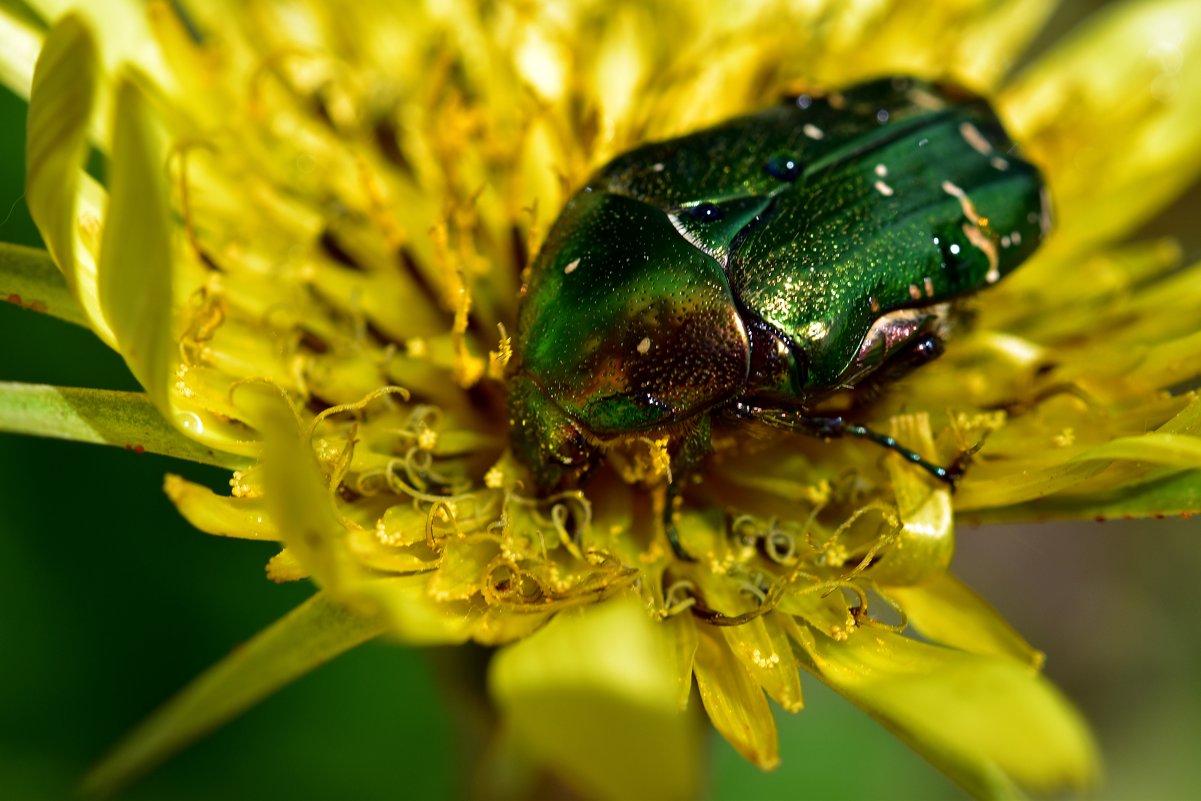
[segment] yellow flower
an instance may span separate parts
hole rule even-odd
[[[165,490],[189,522],[211,534],[281,542],[267,572],[274,581],[314,580],[318,594],[202,678],[116,750],[91,779],[106,790],[329,657],[380,635],[419,645],[469,641],[499,646],[488,681],[511,738],[581,791],[599,796],[682,796],[697,790],[692,685],[715,728],[747,758],[767,769],[780,760],[769,698],[788,711],[800,710],[802,668],[859,705],[976,796],[1088,786],[1097,772],[1089,733],[1037,671],[1043,658],[950,572],[954,522],[1195,513],[1201,455],[1200,278],[1169,243],[1120,243],[1189,183],[1201,164],[1201,8],[1189,1],[1127,4],[1011,80],[1005,76],[1048,12],[1043,3],[658,3],[433,3],[397,13],[385,4],[223,3],[76,4],[32,2],[33,16],[0,10],[0,79],[29,99],[28,203],[65,285],[38,254],[6,248],[0,290],[71,321],[84,321],[127,361],[145,396],[0,384],[0,428],[137,447],[234,469],[229,496],[169,475]],[[869,408],[870,421],[939,461],[984,443],[955,495],[894,457],[858,443],[781,441],[711,461],[686,493],[677,523],[694,563],[675,558],[662,533],[663,444],[646,440],[584,488],[540,499],[507,449],[505,379],[523,271],[560,206],[597,166],[620,151],[765,105],[793,86],[835,87],[882,73],[947,78],[989,94],[1027,156],[1047,173],[1058,229],[1032,261],[978,302],[974,328]],[[108,159],[103,185],[81,169],[89,146]]]

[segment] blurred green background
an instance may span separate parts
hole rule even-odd
[[[223,472],[118,450],[0,435],[0,798],[62,798],[109,745],[194,676],[307,596],[309,585],[275,586],[263,577],[271,545],[211,538],[194,530],[176,514],[160,489],[168,470],[220,489],[229,479]],[[954,568],[1048,655],[1047,673],[1079,705],[1100,736],[1107,773],[1099,798],[1182,799],[1201,797],[1201,521],[1170,521],[963,529]],[[472,758],[439,688],[439,655],[374,643],[352,652],[293,685],[152,774],[124,796],[131,799],[286,798],[435,798],[463,796]],[[773,774],[759,774],[717,737],[711,740],[709,795],[719,799],[883,798],[906,799],[959,798],[960,792],[875,724],[814,681],[805,682],[807,709],[797,716],[779,715],[783,766]],[[0,379],[119,389],[137,388],[121,361],[88,332],[0,302]],[[22,199],[24,102],[5,92],[0,98],[0,241],[39,244]],[[1201,197],[1196,189],[1146,233],[1187,232],[1190,256],[1201,257],[1201,236],[1195,224]],[[1039,44],[1050,42],[1093,4],[1078,3],[1061,12]]]

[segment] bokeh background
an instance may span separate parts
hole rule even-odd
[[[222,471],[132,452],[0,434],[0,798],[68,798],[81,774],[117,739],[185,683],[310,594],[308,584],[276,586],[265,579],[263,566],[274,546],[208,537],[179,518],[160,489],[169,470],[220,489],[229,479]],[[954,569],[1005,614],[1034,645],[1048,653],[1046,673],[1074,700],[1098,732],[1107,770],[1100,799],[1201,798],[1201,519],[961,529]],[[444,654],[372,643],[342,657],[283,691],[147,777],[123,796],[132,799],[287,798],[446,798],[466,795],[475,742],[460,735]],[[960,792],[880,727],[812,679],[805,683],[807,709],[797,716],[778,714],[783,767],[761,775],[716,736],[710,740],[708,795],[714,799],[960,798]],[[0,379],[117,389],[138,388],[121,361],[88,332],[0,302]],[[23,202],[24,102],[6,92],[0,96],[0,241],[40,244]],[[1189,259],[1201,258],[1201,189],[1195,188],[1140,235],[1182,234]],[[1068,2],[1036,44],[1040,50],[1104,2]]]

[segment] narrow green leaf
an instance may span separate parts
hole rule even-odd
[[[173,308],[172,283],[172,235],[165,175],[166,145],[155,125],[142,90],[131,79],[123,78],[117,86],[110,184],[111,193],[100,252],[98,272],[99,299],[104,316],[116,336],[121,354],[156,406],[165,410],[177,345],[171,331]]]
[[[0,382],[0,431],[122,447],[137,451],[144,451],[231,469],[240,469],[247,466],[246,458],[208,448],[186,437],[168,423],[144,394],[138,393]]]
[[[588,609],[560,614],[541,630],[498,653],[489,670],[489,691],[503,712],[503,720],[513,739],[585,797],[670,799],[695,797],[700,740],[696,720],[680,711],[674,657],[659,630],[636,601],[610,602]]]
[[[385,627],[382,619],[357,616],[317,594],[217,663],[135,729],[84,778],[83,789],[87,795],[109,795],[193,741],[231,719],[264,698],[335,657],[379,635]]]
[[[0,243],[0,299],[31,310],[51,315],[68,322],[83,326],[88,326],[87,317],[73,296],[62,275],[48,253],[41,250],[8,243]]]
[[[976,798],[1018,798],[1024,790],[1045,794],[1092,787],[1099,775],[1095,746],[1081,717],[1039,673],[1008,658],[994,658],[923,643],[889,632],[871,628],[858,630],[843,642],[820,635],[809,638],[803,651],[807,669],[876,719]]]

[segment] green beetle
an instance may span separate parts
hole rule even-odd
[[[607,450],[633,438],[666,439],[672,474],[677,480],[709,452],[711,426],[749,420],[821,437],[856,436],[882,443],[947,482],[957,477],[887,437],[838,417],[814,414],[814,406],[835,391],[885,383],[939,354],[953,302],[994,283],[1029,257],[1049,229],[1049,208],[1039,171],[1014,155],[1014,146],[986,101],[955,88],[907,78],[873,80],[827,96],[806,95],[680,138],[646,145],[619,156],[598,171],[562,210],[528,275],[517,326],[509,401],[513,452],[528,466],[541,493],[579,485],[602,460]]]

